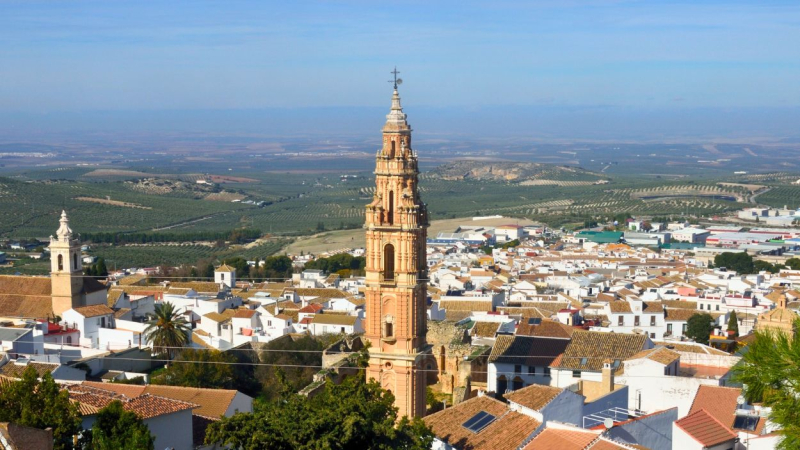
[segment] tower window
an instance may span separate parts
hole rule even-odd
[[[395,267],[394,264],[394,246],[391,244],[386,244],[384,248],[384,266],[383,275],[385,280],[393,280],[394,278]]]
[[[389,191],[388,208],[388,214],[387,221],[389,225],[393,225],[394,213],[394,196],[393,191]]]
[[[394,337],[393,326],[393,318],[391,315],[387,315],[385,318],[383,326],[383,337],[386,338],[390,338]]]
[[[73,270],[77,270],[78,268],[78,264],[77,253],[73,253]]]
[[[63,255],[58,254],[58,269],[59,271],[63,271]]]
[[[391,142],[391,148],[389,156],[390,158],[394,158],[395,156],[396,146],[396,142],[397,141],[393,140]]]

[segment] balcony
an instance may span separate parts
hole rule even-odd
[[[387,276],[385,276],[382,272],[379,276],[379,281],[381,285],[388,286],[395,286],[397,285],[397,281],[396,274],[392,273],[391,275]]]

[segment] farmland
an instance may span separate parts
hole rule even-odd
[[[172,266],[184,264],[194,264],[201,260],[206,259],[213,261],[220,261],[225,258],[239,256],[249,260],[261,259],[274,254],[288,243],[284,240],[272,240],[247,248],[241,246],[219,247],[206,244],[193,244],[189,243],[179,244],[116,245],[103,245],[95,246],[90,253],[95,256],[104,258],[109,268],[120,267],[152,267],[166,264]]]
[[[375,192],[371,175],[367,173],[343,181],[331,174],[271,174],[261,174],[258,182],[226,183],[222,192],[214,193],[205,188],[198,190],[193,184],[169,179],[144,183],[140,180],[88,181],[81,177],[74,180],[23,180],[0,177],[0,235],[10,237],[46,237],[52,233],[61,209],[66,208],[70,213],[73,229],[87,233],[176,232],[227,231],[237,228],[259,229],[265,234],[289,236],[308,235],[324,230],[359,228],[363,222],[363,208]],[[651,177],[619,176],[607,177],[602,185],[585,179],[596,175],[584,174],[562,183],[525,183],[532,178],[508,181],[471,177],[467,179],[445,179],[432,171],[420,176],[421,196],[428,204],[432,220],[495,214],[540,220],[556,225],[574,221],[576,217],[620,214],[697,215],[719,214],[745,207],[751,193],[748,187],[728,184],[726,178],[691,181],[684,179],[655,179]],[[771,189],[759,197],[759,201],[772,206],[796,205],[800,187],[786,184],[782,181],[759,182]]]

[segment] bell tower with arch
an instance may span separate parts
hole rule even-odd
[[[79,239],[74,238],[66,212],[62,211],[59,227],[55,236],[50,236],[51,276],[51,291],[53,310],[56,315],[74,307],[81,306],[85,303],[83,297],[83,281],[81,251]]]
[[[365,336],[371,344],[367,380],[376,379],[382,386],[394,394],[399,416],[420,417],[425,415],[426,376],[423,364],[431,352],[426,342],[427,323],[427,270],[426,247],[428,220],[426,205],[421,201],[418,190],[418,160],[411,146],[411,129],[403,112],[397,88],[398,82],[396,68],[391,108],[383,129],[383,144],[376,156],[376,189],[373,200],[366,208],[366,316]]]

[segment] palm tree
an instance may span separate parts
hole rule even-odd
[[[183,347],[187,344],[191,330],[187,321],[175,310],[175,306],[169,302],[164,302],[155,306],[155,314],[153,318],[148,321],[148,325],[144,332],[147,339],[152,345],[155,353],[167,353],[170,357],[174,357],[178,353],[179,347]]]

